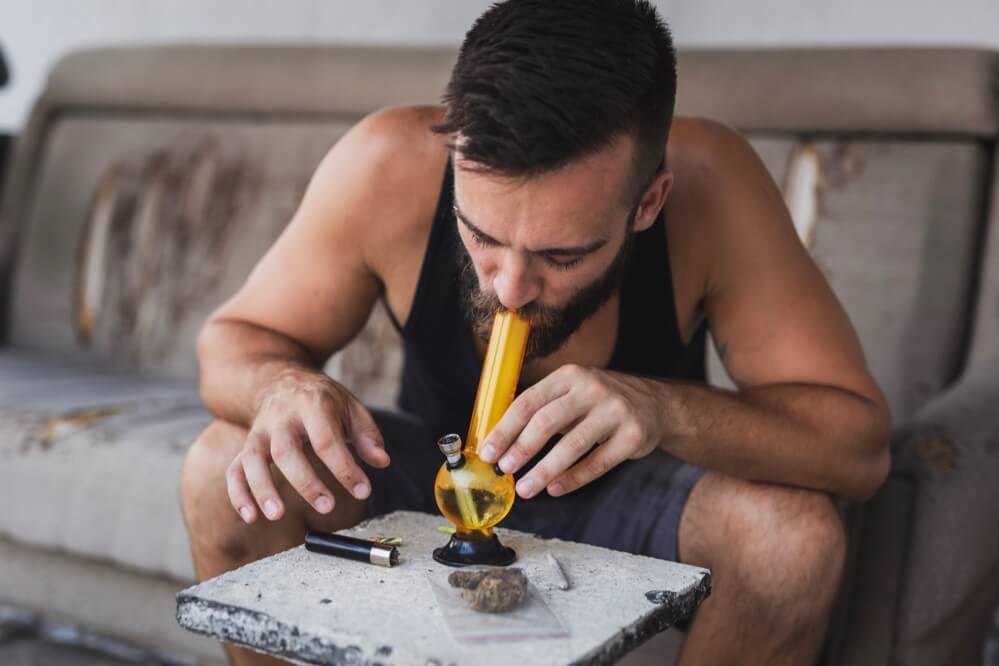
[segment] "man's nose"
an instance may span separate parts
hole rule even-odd
[[[506,309],[517,310],[538,298],[541,291],[540,281],[530,273],[527,259],[523,256],[510,254],[503,263],[493,280],[493,290],[500,302]]]

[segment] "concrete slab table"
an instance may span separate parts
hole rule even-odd
[[[436,527],[447,524],[440,516],[410,512],[397,512],[368,521],[342,533],[363,537],[400,536],[402,563],[391,569],[310,552],[301,546],[250,564],[180,592],[177,596],[177,621],[187,629],[305,664],[417,664],[425,666],[515,664],[519,666],[563,664],[611,664],[652,636],[691,614],[710,591],[710,573],[704,569],[562,540],[546,540],[518,531],[496,529],[502,541],[518,552],[517,566],[523,567],[536,591],[567,629],[568,637],[480,643],[457,642],[450,634],[427,576],[445,576],[451,569],[432,561],[431,550],[448,540]],[[560,561],[571,587],[563,591],[545,554],[552,553]]]

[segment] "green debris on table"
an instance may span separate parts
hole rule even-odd
[[[397,546],[402,545],[402,539],[397,536],[373,536],[370,540],[384,545]]]

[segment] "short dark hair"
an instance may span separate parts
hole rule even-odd
[[[653,5],[646,0],[509,0],[493,5],[473,25],[465,37],[443,98],[446,109],[444,120],[433,128],[436,133],[455,135],[451,144],[474,169],[503,176],[529,177],[557,169],[574,160],[599,151],[625,131],[635,137],[635,186],[645,184],[662,160],[674,109],[676,89],[676,59],[671,34]]]

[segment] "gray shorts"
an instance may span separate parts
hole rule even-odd
[[[575,541],[668,560],[678,560],[677,540],[681,514],[691,490],[705,470],[658,451],[641,459],[622,463],[604,476],[569,494],[555,498],[543,492],[529,500],[517,498],[510,513],[501,523],[501,527],[524,531],[544,537]],[[373,517],[397,510],[413,510],[440,515],[433,496],[433,482],[444,459],[435,445],[440,433],[429,433],[418,420],[408,415],[372,410],[382,432],[393,463],[384,470],[364,467],[372,482],[372,494],[368,503],[368,516]]]

